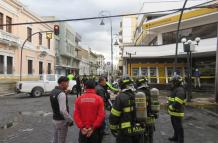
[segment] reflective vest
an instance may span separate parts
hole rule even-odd
[[[185,90],[182,86],[178,86],[180,87],[177,87],[173,89],[171,94],[169,98],[168,96],[168,113],[172,116],[180,117],[184,117],[184,108],[186,101],[185,103],[186,94]]]
[[[136,120],[135,105],[135,97],[134,93],[130,90],[126,90],[128,91],[122,92],[116,97],[116,98],[113,105],[109,119],[110,125],[110,129],[113,130],[117,130],[122,134],[136,134],[136,133],[144,131],[144,128],[143,128],[138,125],[137,124],[135,120]]]
[[[70,80],[74,80],[74,78],[73,74],[70,74],[66,77]]]

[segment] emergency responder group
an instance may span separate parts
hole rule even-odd
[[[155,129],[155,120],[157,119],[160,108],[160,104],[158,100],[159,90],[155,88],[149,88],[148,81],[145,77],[138,77],[134,82],[130,76],[125,76],[119,79],[118,82],[119,88],[115,88],[111,83],[107,82],[107,78],[103,76],[99,78],[97,85],[96,84],[96,80],[92,79],[85,79],[85,88],[84,93],[76,99],[73,116],[75,123],[80,130],[79,135],[79,143],[101,143],[103,139],[103,136],[109,134],[108,128],[115,137],[117,143],[153,143],[153,136]],[[58,81],[59,86],[54,89],[50,97],[51,104],[53,111],[53,120],[55,128],[53,143],[65,143],[66,141],[68,127],[73,125],[73,121],[69,114],[69,108],[67,94],[68,81],[69,79],[65,77],[61,77]],[[182,85],[182,78],[177,75],[172,77],[172,92],[168,100],[168,110],[174,131],[174,135],[168,140],[180,143],[184,143],[184,133],[182,124],[182,120],[184,116],[185,94],[185,90]],[[117,95],[114,101],[112,103],[108,89]]]

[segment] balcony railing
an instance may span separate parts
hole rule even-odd
[[[11,44],[17,47],[20,45],[20,41],[18,37],[13,35],[13,34],[7,32],[2,30],[0,30],[0,40],[5,43],[7,44]]]

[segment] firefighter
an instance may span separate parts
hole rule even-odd
[[[184,143],[184,132],[183,125],[184,109],[185,103],[186,93],[185,89],[182,84],[183,81],[181,76],[177,75],[175,75],[171,78],[172,86],[172,91],[170,96],[168,99],[168,112],[171,117],[171,121],[174,131],[174,136],[168,139],[171,141],[174,141],[180,143]]]
[[[133,80],[130,77],[126,76],[119,80],[119,85],[121,90],[119,94],[116,98],[112,108],[111,111],[110,118],[109,116],[110,128],[112,133],[116,138],[117,143],[139,143],[141,138],[141,136],[143,136],[145,130],[144,126],[137,122],[136,115],[135,95],[135,89],[133,84]]]
[[[152,99],[150,91],[150,87],[148,85],[148,80],[144,77],[138,77],[136,80],[137,93],[138,92],[143,92],[145,94],[147,102],[147,116],[148,116],[146,121],[144,122],[146,122],[146,126],[145,137],[146,143],[153,143],[153,133],[155,129],[155,118],[157,118],[157,113],[153,111],[151,107],[152,107]]]

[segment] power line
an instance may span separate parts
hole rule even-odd
[[[68,19],[58,20],[39,21],[35,22],[29,22],[19,23],[5,24],[1,24],[0,27],[3,26],[15,26],[22,25],[37,24],[54,23],[65,22],[76,21],[93,20],[98,19],[111,18],[115,18],[128,16],[143,15],[153,14],[158,13],[173,12],[177,12],[183,10],[180,8],[178,9],[174,9],[158,11],[148,12],[135,13],[125,14],[114,15],[104,16],[91,17],[83,18]],[[202,8],[218,8],[218,5],[214,5],[216,6],[195,6],[187,8],[183,9],[185,10],[188,10]],[[212,0],[208,2],[207,3],[214,1]]]
[[[169,3],[180,2],[184,2],[180,0],[163,0],[161,1],[146,1],[142,3]],[[188,0],[191,1],[204,1],[202,0]]]

